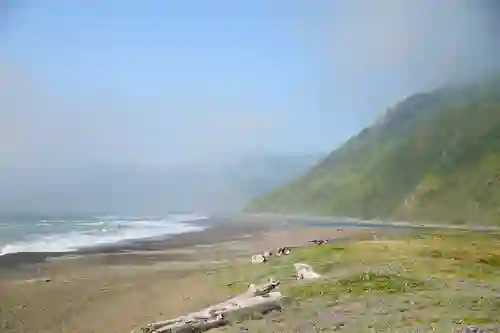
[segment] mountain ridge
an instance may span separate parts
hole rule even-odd
[[[322,215],[345,215],[364,218],[393,218],[415,220],[433,220],[460,223],[475,220],[487,223],[497,223],[500,219],[500,186],[495,186],[500,177],[500,143],[500,76],[493,77],[461,86],[447,86],[428,92],[415,94],[397,103],[386,111],[376,122],[348,140],[305,174],[294,181],[254,199],[244,209],[248,212],[303,213]]]

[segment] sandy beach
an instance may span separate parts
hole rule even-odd
[[[221,221],[203,231],[177,235],[171,238],[136,242],[123,245],[55,256],[38,253],[12,255],[0,258],[0,332],[5,333],[37,332],[42,333],[69,332],[73,333],[112,332],[128,332],[152,321],[182,314],[223,300],[231,295],[231,290],[221,285],[219,277],[220,268],[249,262],[250,255],[282,246],[300,246],[308,244],[309,239],[340,238],[358,235],[371,235],[372,230],[359,228],[339,229],[333,227],[319,228],[303,228],[273,221]]]

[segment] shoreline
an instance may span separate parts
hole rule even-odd
[[[251,255],[283,246],[298,247],[310,244],[309,239],[338,239],[356,237],[373,237],[373,229],[359,228],[340,229],[330,227],[318,228],[295,225],[283,220],[279,223],[257,221],[246,218],[215,220],[210,227],[202,231],[179,234],[169,238],[135,242],[118,247],[95,249],[50,257],[46,254],[20,254],[5,258],[0,265],[0,324],[3,332],[9,333],[26,332],[52,333],[59,332],[128,332],[148,322],[185,313],[225,299],[233,294],[229,288],[220,288],[220,269],[250,264]]]
[[[253,234],[260,232],[291,228],[331,228],[388,230],[447,229],[485,231],[500,231],[500,227],[488,226],[480,226],[472,227],[465,225],[415,224],[408,222],[383,222],[372,220],[357,220],[345,217],[334,218],[330,217],[283,215],[282,214],[236,214],[227,216],[211,217],[204,219],[182,222],[189,224],[205,227],[201,230],[189,231],[177,234],[166,234],[150,237],[125,240],[113,243],[85,247],[74,251],[58,252],[22,252],[8,253],[0,256],[0,273],[7,269],[14,269],[20,266],[44,263],[50,260],[78,256],[129,253],[136,251],[163,251],[198,245],[207,245],[220,242],[235,240],[246,234]]]
[[[476,231],[484,231],[489,232],[496,231],[500,231],[500,226],[489,224],[484,224],[478,223],[468,224],[438,223],[430,221],[403,221],[375,219],[368,220],[354,217],[344,217],[309,215],[290,215],[274,213],[245,213],[238,216],[254,217],[252,218],[266,220],[271,218],[278,219],[286,219],[293,222],[309,226],[323,226],[333,224],[342,225],[346,227],[364,227],[389,228],[436,229],[444,229]]]
[[[91,246],[72,251],[58,252],[43,252],[39,251],[35,252],[22,252],[8,253],[0,256],[0,271],[7,269],[14,269],[19,266],[44,263],[49,260],[70,257],[91,255],[110,254],[128,253],[136,251],[159,251],[199,245],[205,245],[225,241],[229,241],[242,236],[246,233],[254,233],[259,231],[270,230],[282,226],[282,224],[266,224],[251,220],[243,219],[221,218],[209,218],[201,220],[187,221],[182,223],[201,226],[205,229],[194,231],[189,231],[177,234],[165,234],[152,237],[126,240],[113,243]]]

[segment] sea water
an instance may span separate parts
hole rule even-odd
[[[165,235],[170,235],[203,230],[203,225],[189,223],[207,218],[196,214],[170,214],[163,216],[73,216],[54,216],[50,217],[44,216],[16,216],[0,217],[0,255],[21,252],[67,252],[95,246],[111,244],[123,241],[148,238]]]

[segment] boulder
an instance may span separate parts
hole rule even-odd
[[[296,271],[296,276],[297,280],[312,280],[320,278],[321,276],[320,274],[314,271],[310,265],[302,263],[296,263],[295,262],[294,267]]]

